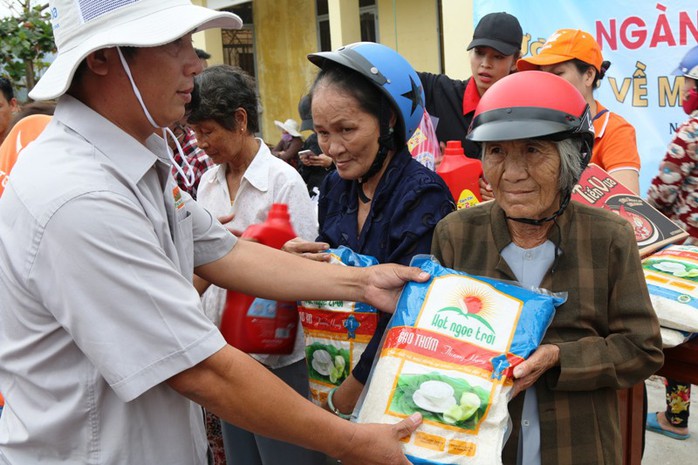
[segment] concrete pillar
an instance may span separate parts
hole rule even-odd
[[[192,38],[195,47],[205,50],[207,53],[211,54],[211,58],[208,61],[209,66],[224,63],[222,41],[222,35],[221,30],[217,28],[215,28],[195,33]],[[192,0],[192,3],[201,6],[210,7],[208,0]]]
[[[446,74],[455,79],[465,79],[471,75],[468,51],[466,49],[472,38],[474,28],[472,15],[473,15],[473,0],[442,0],[442,17],[443,50],[445,70]]]
[[[328,0],[328,6],[330,23],[331,45],[333,51],[344,45],[362,40],[361,39],[359,5],[359,0]]]

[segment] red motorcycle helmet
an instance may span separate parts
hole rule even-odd
[[[476,109],[467,138],[475,142],[488,142],[527,139],[563,140],[569,138],[578,138],[582,140],[580,163],[584,169],[590,160],[594,137],[594,131],[589,106],[576,88],[564,79],[551,73],[536,71],[524,71],[509,75],[492,85],[482,97]]]

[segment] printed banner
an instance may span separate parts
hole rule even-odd
[[[583,1],[565,0],[474,0],[474,25],[483,16],[491,12],[505,11],[519,18],[524,33],[523,56],[535,55],[546,39],[557,29],[566,28],[582,29],[594,35],[601,48],[604,59],[613,63],[595,93],[596,99],[610,110],[622,116],[635,127],[642,166],[640,174],[640,193],[644,197],[663,157],[675,130],[687,117],[681,108],[679,93],[681,80],[671,74],[687,51],[698,44],[698,2],[694,0],[667,0],[656,2],[629,0],[587,0]]]

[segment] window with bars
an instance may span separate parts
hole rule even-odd
[[[378,10],[375,0],[359,0],[361,41],[368,41],[377,42],[379,38],[378,31]],[[317,34],[320,51],[327,51],[331,50],[330,26],[328,0],[316,0]]]

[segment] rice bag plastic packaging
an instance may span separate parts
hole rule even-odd
[[[652,304],[661,326],[687,332],[698,332],[698,247],[689,245],[671,245],[642,260],[642,264]]]
[[[364,303],[345,301],[302,301],[297,304],[305,338],[306,356],[312,400],[319,405],[325,401],[330,390],[343,382],[359,360],[362,353],[376,330],[378,319],[378,314],[375,308]],[[343,266],[368,267],[379,263],[374,257],[358,254],[346,247],[342,246],[336,249],[329,249],[331,263]]]
[[[363,423],[396,423],[415,412],[421,413],[424,420],[416,432],[405,440],[404,449],[409,460],[415,464],[475,464],[490,465],[499,464],[509,417],[507,407],[513,385],[512,368],[525,360],[540,344],[558,306],[566,301],[566,294],[552,294],[546,291],[526,289],[514,283],[474,276],[442,267],[432,256],[416,256],[411,263],[429,273],[432,277],[425,283],[408,283],[401,294],[396,310],[386,331],[381,351],[371,373],[368,385],[357,407],[356,420]]]
[[[698,336],[698,333],[691,333],[683,331],[660,327],[660,331],[662,340],[662,345],[664,349],[669,348],[675,347],[688,341]]]

